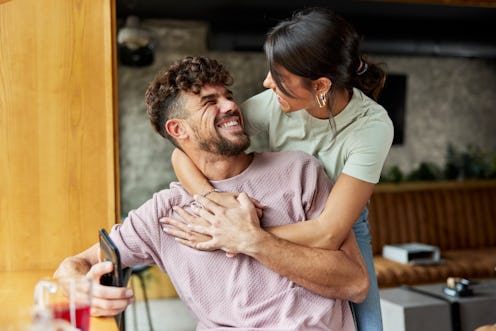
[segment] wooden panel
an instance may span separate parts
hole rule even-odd
[[[0,4],[0,248],[0,271],[50,270],[56,267],[63,257],[80,251],[96,241],[98,228],[112,226],[117,218],[116,159],[116,116],[114,28],[115,10],[113,0],[48,0],[42,1],[14,0]]]

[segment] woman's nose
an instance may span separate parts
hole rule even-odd
[[[263,86],[266,88],[274,88],[275,86],[275,84],[272,78],[270,71],[267,74],[267,75],[263,82]]]

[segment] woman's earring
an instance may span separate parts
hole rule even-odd
[[[320,108],[324,108],[327,104],[327,95],[324,93],[323,93],[318,96],[316,95],[317,102]]]

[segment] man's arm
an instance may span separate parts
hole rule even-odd
[[[364,300],[368,291],[369,283],[368,273],[357,244],[353,232],[349,234],[339,250],[329,250],[307,247],[292,243],[271,234],[261,228],[256,213],[251,206],[249,197],[242,192],[238,198],[240,204],[239,208],[231,209],[226,209],[205,198],[200,197],[196,198],[205,208],[198,211],[201,217],[191,215],[179,207],[174,208],[189,224],[188,226],[181,222],[168,218],[164,221],[174,227],[163,229],[169,234],[178,238],[181,243],[194,248],[204,250],[221,249],[230,253],[240,253],[248,255],[256,259],[279,274],[286,277],[313,292],[326,297],[349,300],[355,302],[360,302]],[[238,212],[251,215],[248,222],[239,222]],[[205,241],[205,237],[197,236],[198,233],[209,236],[211,240]]]
[[[128,305],[134,301],[133,293],[131,289],[127,288],[104,286],[100,284],[100,280],[101,276],[114,270],[112,262],[99,262],[99,245],[95,244],[81,253],[64,259],[57,269],[54,274],[54,278],[59,278],[81,276],[87,276],[93,280],[91,314],[94,316],[113,316],[123,311]]]
[[[98,257],[99,249],[98,244],[94,244],[94,245],[82,252],[74,256],[68,257],[63,260],[55,272],[54,275],[55,278],[82,276],[86,275],[94,264],[98,263]]]
[[[365,300],[369,287],[369,278],[367,270],[355,239],[354,234],[351,230],[339,250],[331,250],[301,246],[274,236],[260,236],[260,241],[253,243],[244,254],[250,255],[274,271],[315,293],[331,298],[343,299],[358,303]]]

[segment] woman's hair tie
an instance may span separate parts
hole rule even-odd
[[[364,74],[367,70],[368,69],[368,65],[367,63],[362,61],[363,60],[360,60],[360,64],[356,72],[357,75],[360,76]]]

